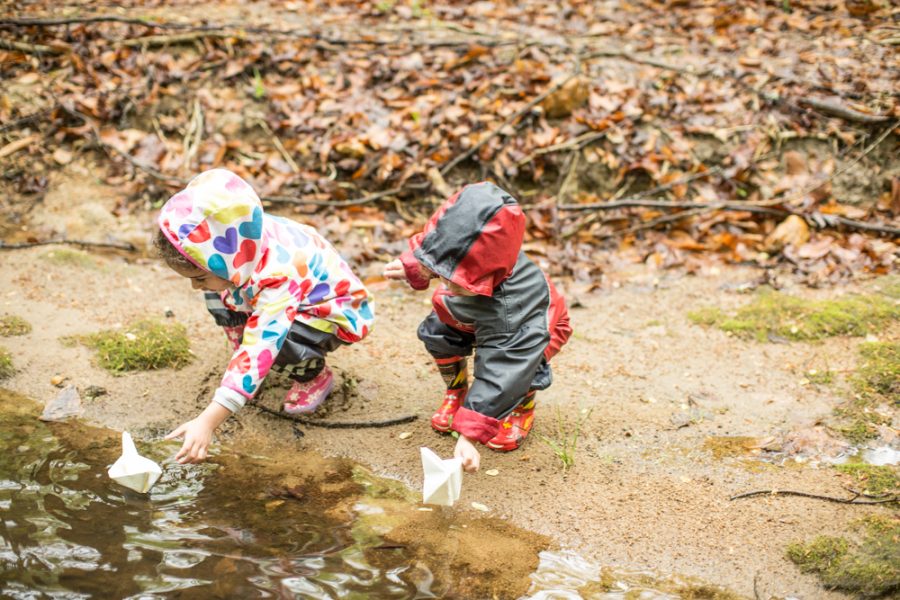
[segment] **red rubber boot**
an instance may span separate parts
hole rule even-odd
[[[502,419],[499,432],[485,444],[491,449],[503,452],[515,450],[521,446],[533,426],[535,402],[535,391],[529,391],[522,402],[506,417]]]
[[[441,405],[433,415],[431,419],[432,428],[441,433],[445,433],[450,431],[454,415],[463,403],[468,389],[467,366],[466,357],[455,357],[436,359],[441,375],[447,386]]]

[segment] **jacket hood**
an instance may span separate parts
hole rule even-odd
[[[204,172],[192,179],[185,189],[171,197],[163,207],[158,218],[159,227],[171,243],[193,264],[239,287],[247,283],[265,252],[268,244],[263,224],[263,210],[260,200],[250,185],[237,175],[225,169],[215,169]]]
[[[417,260],[431,271],[473,293],[485,296],[492,296],[494,288],[509,277],[516,263],[523,240],[525,225],[525,217],[519,205],[511,195],[492,183],[485,182],[467,186],[448,199],[433,216],[420,235],[410,240],[410,245]]]

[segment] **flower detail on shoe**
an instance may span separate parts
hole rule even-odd
[[[454,416],[464,401],[468,388],[463,387],[459,388],[446,390],[442,403],[431,418],[431,422],[432,428],[441,433],[446,433],[450,431]]]
[[[241,346],[245,325],[233,326],[235,327],[225,326],[223,328],[230,345],[232,349],[236,351]]]
[[[334,377],[330,369],[326,366],[314,379],[306,382],[295,382],[284,399],[283,410],[289,414],[308,414],[314,412],[330,394],[334,385]]]
[[[514,450],[520,447],[532,428],[534,419],[535,392],[531,391],[525,398],[508,416],[501,420],[499,432],[485,444],[491,449],[504,452]]]

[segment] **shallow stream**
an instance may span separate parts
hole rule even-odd
[[[661,580],[648,575],[614,573],[568,553],[551,551],[548,539],[516,529],[503,521],[469,516],[459,511],[419,506],[415,493],[394,481],[376,478],[362,468],[345,462],[307,458],[295,464],[233,451],[213,458],[203,466],[181,466],[170,460],[177,444],[138,442],[139,452],[163,464],[164,475],[147,496],[111,483],[105,471],[120,453],[119,433],[75,423],[42,423],[32,401],[0,390],[0,596],[11,598],[437,598],[689,598],[698,585],[682,580]],[[710,598],[734,598],[727,591],[708,588]]]

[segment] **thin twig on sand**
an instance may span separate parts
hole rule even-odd
[[[344,421],[323,421],[297,416],[287,414],[256,403],[247,404],[253,407],[264,413],[275,417],[309,426],[333,429],[348,429],[381,428],[393,426],[408,423],[414,421],[418,418],[417,415],[409,415],[393,419],[378,421],[348,422]]]
[[[107,248],[129,251],[136,251],[137,249],[133,244],[126,242],[94,242],[81,240],[59,239],[51,239],[42,241],[15,243],[8,243],[0,240],[0,250],[7,250],[24,249],[38,246],[53,245],[74,245],[82,247]]]
[[[769,495],[773,496],[778,495],[803,497],[844,504],[862,505],[881,504],[896,502],[900,499],[895,495],[888,498],[868,501],[857,501],[861,494],[856,493],[850,498],[840,498],[789,490],[757,490],[736,495],[729,498],[732,501],[738,499]]]

